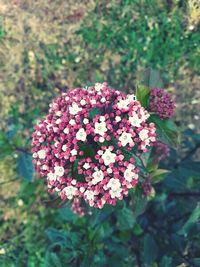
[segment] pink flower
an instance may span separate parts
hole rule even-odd
[[[169,93],[168,93],[162,89],[158,88],[155,88],[151,90],[150,97],[150,111],[155,113],[156,114],[162,119],[170,118],[173,117],[173,116],[175,112],[175,103],[172,99]]]
[[[137,151],[137,154],[145,153],[148,149],[156,140],[156,130],[153,123],[148,123],[149,114],[136,99],[135,95],[126,95],[125,93],[112,89],[105,83],[99,83],[86,89],[82,88],[71,89],[67,92],[62,94],[50,104],[50,108],[48,113],[44,120],[38,120],[33,135],[32,146],[35,168],[43,177],[47,177],[47,181],[48,191],[52,193],[56,192],[62,199],[68,199],[72,201],[72,209],[82,216],[84,212],[80,204],[82,200],[87,203],[92,207],[101,208],[106,204],[115,205],[117,201],[122,199],[128,195],[128,190],[135,187],[139,178],[139,170],[131,153]]]

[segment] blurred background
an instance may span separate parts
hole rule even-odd
[[[83,86],[100,81],[106,81],[115,88],[122,90],[131,91],[135,89],[135,82],[145,68],[153,68],[160,72],[166,90],[174,95],[177,105],[176,122],[182,133],[183,144],[179,149],[175,158],[179,160],[179,156],[188,159],[197,160],[200,137],[200,92],[199,88],[200,76],[200,35],[199,31],[200,13],[200,0],[119,0],[103,1],[85,0],[79,1],[65,0],[0,0],[0,265],[5,267],[16,266],[63,266],[55,259],[49,263],[49,256],[44,257],[46,240],[45,231],[48,227],[55,227],[69,231],[72,227],[68,220],[74,220],[73,215],[68,210],[64,213],[57,209],[48,206],[44,203],[49,199],[43,182],[34,175],[31,159],[30,149],[31,135],[35,121],[47,112],[50,101],[61,92],[66,90],[70,87]],[[193,175],[188,174],[185,184],[189,189],[198,189],[199,183],[199,168]],[[182,264],[181,260],[175,265],[170,257],[164,259],[160,258],[167,265],[144,265],[148,266],[178,266]],[[86,223],[83,219],[77,219],[75,226],[80,227]],[[186,261],[185,265],[180,266],[200,266]],[[180,188],[180,184],[172,184],[170,188]],[[193,249],[193,257],[200,257]],[[118,266],[144,266],[139,265],[115,265]],[[77,263],[70,266],[82,266]],[[195,163],[193,170],[199,165]],[[171,160],[174,161],[174,151]],[[195,208],[196,198],[193,202]]]

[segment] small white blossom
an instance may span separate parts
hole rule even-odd
[[[70,200],[76,195],[77,189],[76,187],[72,186],[68,186],[63,189],[63,190],[67,198]]]
[[[121,121],[121,117],[120,116],[116,116],[115,119],[116,123],[117,122]]]
[[[101,136],[99,139],[99,142],[102,143],[105,141],[105,138]]]
[[[96,83],[95,85],[95,89],[96,91],[100,91],[103,87],[103,84],[99,83]]]
[[[86,103],[86,102],[83,98],[80,102],[80,103],[83,107]]]
[[[110,192],[109,190],[111,198],[120,198],[122,190],[122,188],[118,188],[117,190],[112,190],[111,188]]]
[[[69,122],[70,125],[75,125],[76,123],[74,119],[71,119]]]
[[[66,134],[70,133],[69,132],[69,129],[67,128],[66,128],[62,131]]]
[[[58,111],[54,114],[57,114],[55,115],[59,117],[63,114],[62,113],[61,111]]]
[[[136,167],[133,165],[129,165],[127,169],[125,170],[124,175],[125,180],[129,182],[132,182],[132,179],[135,179],[137,176],[137,174],[133,172],[133,169]]]
[[[56,121],[56,124],[60,124],[61,123],[61,119],[59,117]]]
[[[107,166],[110,164],[115,162],[116,154],[111,152],[109,149],[105,149],[107,150],[103,153],[102,158],[104,160],[104,164]]]
[[[89,122],[90,121],[86,118],[84,118],[83,121],[84,124],[88,124]]]
[[[64,168],[61,166],[56,166],[54,167],[55,175],[58,176],[63,176],[64,174]]]
[[[67,148],[66,144],[62,146],[62,150],[65,152],[67,149]]]
[[[100,102],[103,103],[107,102],[106,101],[106,98],[104,97],[102,98],[101,98]]]
[[[135,95],[133,94],[129,94],[128,96],[127,94],[127,98],[129,102],[129,103],[133,101],[137,101],[137,99]]]
[[[107,173],[111,174],[113,172],[111,168],[108,168],[107,171]]]
[[[95,99],[91,99],[90,103],[93,105],[96,104],[96,100]]]
[[[103,171],[99,170],[95,171],[92,175],[94,179],[92,180],[92,184],[95,185],[98,183],[103,180],[104,176]]]
[[[56,174],[52,172],[49,172],[47,176],[47,179],[50,180],[56,180]]]
[[[100,122],[97,122],[95,123],[95,127],[94,131],[95,133],[100,135],[103,136],[107,130],[106,123],[103,121],[99,123]]]
[[[80,111],[83,109],[76,104],[78,103],[73,102],[71,107],[69,107],[69,112],[71,115],[75,115]]]
[[[107,186],[109,188],[111,188],[111,190],[115,191],[119,189],[120,187],[121,189],[121,184],[119,180],[120,179],[111,178],[108,183]]]
[[[128,143],[131,144],[133,143],[132,135],[129,133],[123,132],[119,139],[120,143],[121,141],[122,146],[126,146]]]
[[[76,134],[76,139],[84,142],[85,141],[87,136],[86,131],[82,128],[80,129],[79,130]]]
[[[83,166],[83,168],[87,170],[88,169],[90,168],[90,164],[89,163],[85,163]]]
[[[39,158],[41,159],[45,159],[46,157],[46,152],[43,148],[41,151],[40,149],[37,153]]]
[[[85,194],[84,192],[84,195],[88,201],[93,201],[94,199],[94,195],[95,195],[94,191],[89,190],[86,190]]]
[[[129,102],[126,98],[125,100],[122,99],[121,98],[117,104],[118,109],[127,109],[129,104]]]
[[[139,133],[139,136],[142,141],[146,140],[147,138],[148,140],[148,132],[150,132],[146,129],[142,129]]]
[[[76,149],[72,149],[74,150],[70,150],[72,151],[70,152],[72,156],[78,155],[77,154],[77,150]]]
[[[132,126],[139,127],[140,127],[140,126],[142,122],[142,118],[141,120],[138,116],[138,113],[137,115],[134,111],[131,117],[129,117],[129,120]]]

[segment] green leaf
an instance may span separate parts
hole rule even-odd
[[[135,223],[133,230],[134,235],[139,236],[137,235],[141,235],[143,233],[143,229],[141,227],[138,223]]]
[[[157,183],[163,180],[168,173],[170,173],[170,171],[165,169],[158,169],[156,170],[155,170],[151,172],[150,173],[150,174],[152,178],[152,183],[154,183],[152,184]]]
[[[18,174],[22,176],[24,178],[30,181],[33,181],[34,168],[33,167],[32,160],[32,156],[26,153],[21,153],[19,156],[17,164],[17,170]]]
[[[187,235],[193,224],[194,225],[200,218],[200,203],[199,201],[196,207],[193,211],[188,220],[187,221],[179,231],[178,233],[180,234]]]
[[[172,258],[167,256],[164,256],[161,261],[159,266],[162,267],[171,267],[172,265]]]
[[[139,74],[139,79],[143,85],[144,85],[151,88],[163,88],[163,82],[159,71],[149,68],[144,71],[144,72]]]
[[[45,262],[45,267],[63,267],[63,266],[59,258],[56,254],[57,253],[52,252],[48,252],[46,253]]]
[[[153,261],[157,258],[158,248],[154,239],[152,235],[148,234],[146,234],[144,238],[144,259],[145,263],[149,264],[153,263]]]
[[[90,118],[93,119],[94,119],[97,114],[101,114],[101,110],[97,108],[92,108],[90,111]]]
[[[143,85],[138,85],[136,89],[136,95],[137,99],[141,104],[144,107],[148,107],[149,101],[150,92],[150,88]]]
[[[168,119],[164,120],[160,120],[160,119],[157,115],[153,114],[152,116],[151,114],[150,121],[151,121],[155,123],[156,129],[157,139],[162,142],[171,146],[177,146],[180,142],[180,136],[177,128],[175,124],[172,120]]]
[[[127,230],[133,228],[133,227],[135,223],[135,217],[133,212],[129,209],[125,207],[124,208],[119,211],[118,210],[117,217],[117,225],[119,229],[123,231],[123,230]]]

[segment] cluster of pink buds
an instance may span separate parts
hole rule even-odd
[[[162,119],[170,118],[173,117],[173,116],[175,112],[175,103],[171,97],[169,93],[168,94],[165,90],[158,88],[153,88],[150,93],[150,111],[155,113],[156,114]]]
[[[87,88],[81,88],[71,89],[61,95],[50,104],[49,112],[45,119],[38,121],[33,134],[32,147],[35,168],[43,177],[47,177],[48,191],[52,193],[55,192],[63,199],[73,200],[78,198],[82,199],[92,207],[102,208],[106,204],[115,205],[117,200],[121,200],[128,195],[129,189],[134,188],[138,181],[139,169],[135,162],[134,155],[148,151],[148,147],[152,146],[156,139],[156,131],[154,123],[148,123],[149,114],[136,99],[135,95],[127,95],[120,91],[112,89],[105,83],[96,83],[95,85]],[[75,200],[74,204],[74,208],[80,204]]]

